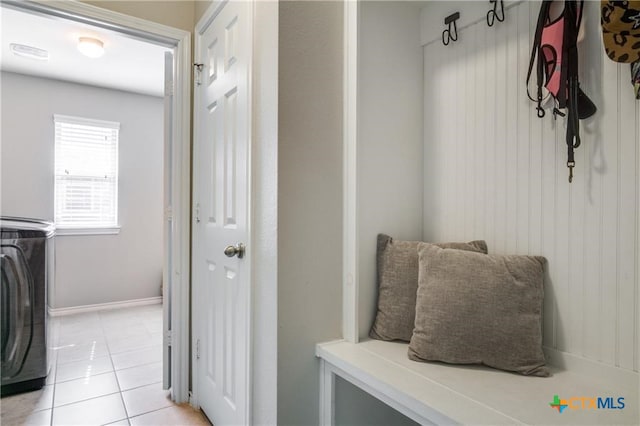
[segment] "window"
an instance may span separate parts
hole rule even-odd
[[[55,133],[55,222],[60,234],[83,234],[118,233],[118,151],[119,123],[58,115],[54,115]]]

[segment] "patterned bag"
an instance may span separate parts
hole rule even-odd
[[[640,61],[640,1],[609,1],[601,0],[601,20],[603,41],[606,52],[610,59],[617,62],[626,63],[634,63]]]
[[[632,83],[634,87],[636,98],[640,100],[640,61],[633,64],[631,64],[631,71]]]
[[[631,64],[631,81],[634,87],[636,99],[640,99],[640,1],[611,1],[601,0],[601,19],[603,43],[607,54],[610,59],[616,62]]]

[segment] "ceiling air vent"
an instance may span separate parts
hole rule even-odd
[[[49,52],[45,50],[38,48],[26,45],[11,43],[10,48],[13,53],[18,56],[24,57],[37,60],[42,60],[47,61],[49,58]]]

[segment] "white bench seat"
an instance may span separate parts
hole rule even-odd
[[[421,424],[633,424],[640,424],[638,405],[638,373],[609,368],[607,375],[597,371],[594,375],[552,367],[553,376],[546,378],[528,377],[480,366],[459,366],[440,363],[422,363],[408,360],[406,343],[367,340],[356,344],[343,341],[328,342],[317,345],[316,354],[321,359],[321,425],[334,424],[335,400],[335,376],[340,376],[414,420]],[[563,399],[574,397],[613,397],[616,403],[618,397],[624,397],[625,409],[567,409],[561,414],[549,406],[556,394]],[[590,370],[588,362],[582,370]]]

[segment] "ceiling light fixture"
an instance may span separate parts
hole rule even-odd
[[[39,60],[47,61],[49,58],[49,52],[43,49],[38,48],[31,46],[13,43],[10,43],[10,49],[15,55],[32,59]]]
[[[104,49],[103,42],[99,39],[88,37],[80,37],[78,43],[78,50],[86,56],[92,58],[98,58],[104,54]]]

